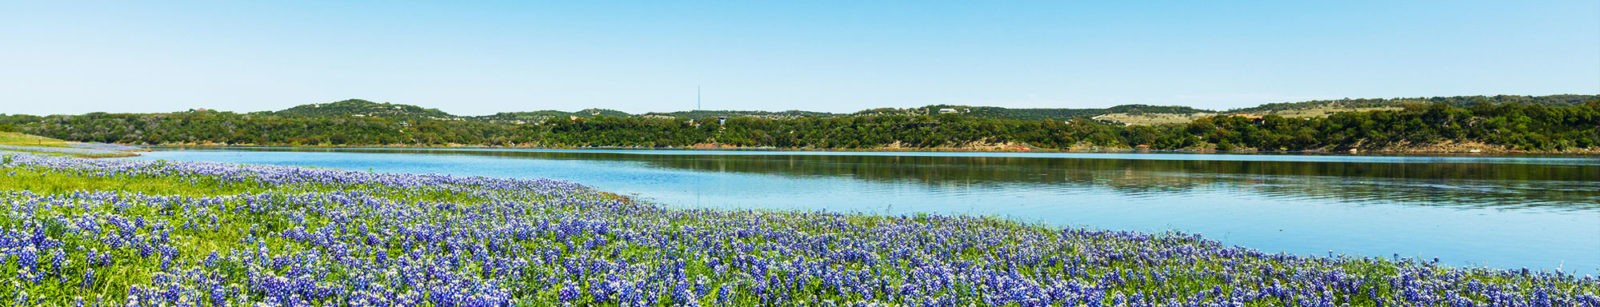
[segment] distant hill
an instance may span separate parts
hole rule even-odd
[[[576,117],[581,118],[606,117],[629,117],[634,115],[622,111],[607,109],[592,108],[582,110],[575,112],[569,112],[553,110],[528,111],[524,112],[503,112],[485,116],[470,117],[475,120],[503,123],[530,122],[537,122],[555,118],[561,118]]]
[[[1091,118],[1105,122],[1135,125],[1186,123],[1195,119],[1218,114],[1274,114],[1294,118],[1325,117],[1332,113],[1400,109],[1408,105],[1441,103],[1457,107],[1464,107],[1484,103],[1507,103],[1555,106],[1571,106],[1598,99],[1600,95],[1559,95],[1537,96],[1497,95],[1493,96],[1470,96],[1323,100],[1264,104],[1260,106],[1234,109],[1221,112],[1184,106],[1163,106],[1139,104],[1120,105],[1106,108],[1015,108],[957,105],[931,105],[914,108],[874,108],[846,114],[796,110],[780,111],[702,110],[632,114],[617,110],[593,108],[572,112],[552,110],[504,112],[483,116],[457,116],[436,109],[404,104],[382,103],[359,99],[352,99],[334,102],[302,105],[279,111],[255,113],[294,117],[365,117],[419,120],[462,120],[504,124],[535,123],[555,118],[591,118],[600,117],[623,118],[675,118],[754,117],[770,119],[827,118],[850,116],[917,115],[935,115],[950,113],[976,118],[1031,120]]]
[[[1159,106],[1136,104],[1122,105],[1107,108],[1013,108],[954,105],[932,105],[920,108],[904,109],[884,108],[863,110],[852,115],[925,114],[934,115],[952,111],[956,114],[981,118],[1036,120],[1052,119],[1061,120],[1076,118],[1090,118],[1106,114],[1121,113],[1148,114],[1180,114],[1213,113],[1213,111],[1181,106]]]
[[[1173,109],[1162,109],[1157,112],[1113,112],[1101,115],[1096,115],[1092,118],[1105,122],[1133,125],[1183,124],[1201,118],[1222,114],[1278,115],[1288,118],[1320,118],[1343,112],[1388,111],[1399,110],[1411,105],[1445,104],[1455,107],[1467,107],[1483,103],[1558,106],[1570,106],[1582,104],[1586,101],[1600,98],[1600,95],[1560,95],[1538,96],[1499,95],[1495,96],[1469,96],[1359,99],[1323,100],[1264,104],[1260,106],[1234,109],[1220,113],[1208,111],[1189,113],[1172,113],[1159,111],[1173,111]],[[1116,109],[1122,106],[1110,108]]]
[[[1234,109],[1227,112],[1232,113],[1270,113],[1288,111],[1323,109],[1362,109],[1385,108],[1402,108],[1408,105],[1442,103],[1457,107],[1466,107],[1477,104],[1486,103],[1502,103],[1535,104],[1551,106],[1570,106],[1582,104],[1589,100],[1600,99],[1600,95],[1558,95],[1536,96],[1508,95],[1498,95],[1494,96],[1461,96],[1439,97],[1394,98],[1323,100],[1297,102],[1269,103],[1254,107]]]
[[[351,99],[336,102],[302,105],[271,113],[278,115],[296,117],[375,117],[405,119],[452,119],[457,117],[448,113],[435,109],[403,104],[380,103],[359,99]]]
[[[804,117],[834,117],[843,115],[833,113],[793,110],[776,112],[766,111],[748,111],[726,110],[694,110],[690,111],[664,112],[656,112],[641,114],[641,116],[652,116],[682,118],[706,118],[723,116],[736,117],[754,117],[774,119],[786,119]]]

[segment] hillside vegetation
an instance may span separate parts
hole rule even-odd
[[[1159,106],[1136,104],[1101,108],[1010,108],[979,106],[949,105],[934,105],[918,108],[899,109],[895,108],[882,108],[865,110],[851,114],[857,116],[908,115],[926,115],[957,114],[969,117],[991,119],[1042,120],[1067,120],[1077,118],[1092,118],[1098,116],[1110,114],[1189,114],[1215,112],[1212,111],[1181,106]]]
[[[772,119],[790,119],[804,117],[830,117],[845,116],[842,114],[794,110],[773,112],[765,111],[712,110],[693,110],[691,111],[663,112],[655,112],[642,114],[641,116],[650,117],[661,117],[687,119],[716,118],[719,117],[754,117]]]
[[[1253,107],[1229,110],[1228,113],[1244,113],[1267,114],[1279,112],[1320,109],[1396,109],[1416,105],[1443,104],[1456,107],[1468,107],[1481,104],[1533,104],[1549,106],[1569,106],[1580,105],[1591,100],[1600,99],[1600,95],[1555,95],[1541,96],[1498,95],[1490,96],[1419,97],[1409,98],[1320,100],[1300,102],[1271,103]]]
[[[586,109],[575,112],[568,112],[552,110],[531,111],[523,112],[503,112],[485,116],[473,117],[469,119],[499,123],[536,123],[555,118],[567,118],[576,117],[581,118],[604,117],[627,117],[632,115],[621,111],[606,109]]]
[[[1186,122],[1131,126],[1081,117],[1116,113],[1165,114],[1206,111],[1182,107],[1124,106],[1093,111],[1050,111],[951,106],[933,106],[922,109],[874,109],[851,115],[730,116],[725,124],[718,124],[716,112],[686,113],[705,117],[689,118],[658,115],[608,116],[606,110],[584,111],[588,116],[536,113],[492,119],[455,116],[417,107],[350,101],[308,108],[321,113],[307,115],[305,106],[278,112],[239,113],[206,111],[148,114],[20,115],[0,116],[0,123],[25,132],[67,140],[131,144],[200,145],[424,146],[627,147],[650,148],[717,147],[818,149],[1053,150],[1107,150],[1130,149],[1185,150],[1438,151],[1596,152],[1600,144],[1600,100],[1592,96],[1561,95],[1540,97],[1510,96],[1435,99],[1432,103],[1405,103],[1403,108],[1385,107],[1368,111],[1336,112],[1324,117],[1239,116],[1229,113],[1194,117]],[[1323,105],[1310,103],[1270,108],[1284,112],[1298,107]],[[1589,103],[1570,103],[1571,97],[1589,97]],[[394,110],[399,113],[387,116],[379,110]]]
[[[358,99],[352,99],[329,103],[302,105],[271,113],[275,115],[299,117],[332,117],[345,116],[368,117],[379,117],[401,119],[446,119],[457,118],[453,115],[436,109],[401,104],[379,103]]]
[[[1198,110],[1187,112],[1183,110],[1166,110],[1162,112],[1115,112],[1092,116],[1096,120],[1127,125],[1144,125],[1183,124],[1202,118],[1222,114],[1251,116],[1274,115],[1291,118],[1303,118],[1326,117],[1339,113],[1350,112],[1383,111],[1397,111],[1409,106],[1422,106],[1434,104],[1443,104],[1458,107],[1468,107],[1479,104],[1534,104],[1550,106],[1573,106],[1600,97],[1595,95],[1561,95],[1539,96],[1497,95],[1493,96],[1420,97],[1412,98],[1319,100],[1315,101],[1276,103],[1266,104],[1254,107],[1233,109],[1221,112]],[[1107,110],[1117,111],[1116,107]]]

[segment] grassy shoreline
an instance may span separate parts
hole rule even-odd
[[[521,306],[582,305],[705,305],[838,304],[1059,306],[1234,303],[1249,306],[1504,304],[1600,305],[1600,280],[1558,272],[1449,267],[1414,259],[1291,256],[1227,246],[1193,235],[1054,228],[990,218],[929,215],[899,216],[746,210],[671,209],[629,202],[615,195],[560,181],[370,173],[285,167],[151,161],[94,160],[20,154],[0,165],[0,236],[6,261],[0,263],[0,281],[22,291],[0,294],[0,301],[66,305],[78,302],[145,305],[180,302],[310,304],[331,303],[444,305],[448,303],[512,304]]]
[[[137,151],[146,151],[140,148],[110,144],[71,142],[46,137],[10,132],[0,132],[0,153],[9,152],[22,152],[36,154],[77,157],[82,158],[109,158],[138,156]]]

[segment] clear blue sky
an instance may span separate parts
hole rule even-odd
[[[165,112],[201,107],[235,111],[276,110],[300,104],[355,98],[421,105],[467,116],[504,111],[601,107],[637,112],[693,109],[696,85],[704,86],[706,109],[853,111],[867,108],[959,104],[1017,107],[1100,107],[1133,103],[1192,106],[1221,109],[1275,102],[1334,98],[1525,94],[1600,94],[1600,1],[1195,1],[1015,2],[845,1],[567,2],[229,1],[146,2],[0,1],[0,113]]]

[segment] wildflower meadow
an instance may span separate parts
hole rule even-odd
[[[1443,266],[1430,259],[1277,254],[1229,246],[1194,235],[1047,227],[990,217],[926,215],[888,216],[821,212],[685,209],[642,203],[565,181],[381,173],[271,166],[81,158],[9,153],[0,167],[0,300],[9,305],[106,306],[737,306],[766,305],[857,306],[1600,306],[1600,279],[1552,270],[1465,268]]]

